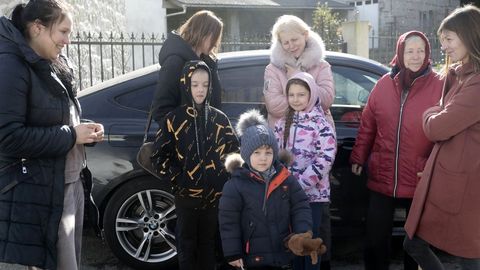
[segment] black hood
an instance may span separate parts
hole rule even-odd
[[[189,60],[196,59],[200,60],[200,59],[193,50],[190,44],[189,44],[181,37],[177,34],[173,32],[167,34],[167,38],[162,46],[162,49],[159,54],[159,62],[162,66],[167,57],[172,55],[176,55],[185,60],[185,62]]]
[[[28,44],[26,40],[20,31],[14,26],[10,20],[3,16],[0,19],[0,54],[4,53],[16,55],[24,59],[28,62],[33,64],[39,61],[43,60],[39,55],[35,53],[31,47]]]
[[[180,87],[181,93],[186,99],[190,103],[187,105],[194,107],[194,102],[191,90],[191,79],[192,75],[197,69],[201,69],[205,70],[208,74],[209,84],[205,100],[203,104],[208,106],[210,102],[211,93],[212,85],[212,78],[210,70],[206,63],[202,61],[196,60],[191,61],[187,61],[183,69],[182,74],[180,78]]]

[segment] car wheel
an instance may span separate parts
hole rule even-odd
[[[106,241],[114,254],[127,265],[137,269],[169,269],[176,265],[176,245],[174,232],[176,217],[173,195],[169,193],[170,185],[157,179],[145,177],[133,179],[124,184],[113,194],[106,207],[104,217],[104,228]]]

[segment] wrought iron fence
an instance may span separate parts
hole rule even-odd
[[[70,60],[76,68],[75,72],[80,90],[100,82],[113,78],[117,76],[158,62],[158,54],[165,39],[165,35],[151,34],[135,34],[111,33],[107,34],[101,33],[82,32],[75,34],[70,45],[67,46],[66,53]],[[241,38],[224,37],[221,47],[221,51],[236,51],[258,49],[268,49],[270,46],[270,35],[256,35],[254,36],[244,36]],[[326,43],[327,49],[337,51],[344,51],[346,47],[344,41],[341,39]]]
[[[143,33],[139,35],[132,34],[128,35],[112,33],[105,35],[101,33],[95,34],[85,33],[77,33],[72,40],[71,44],[67,46],[66,53],[70,60],[76,68],[75,73],[77,77],[80,89],[82,89],[102,81],[113,78],[117,76],[139,68],[147,66],[157,62],[157,55],[166,37],[154,34],[148,35]]]

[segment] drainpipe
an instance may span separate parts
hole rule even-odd
[[[187,10],[187,9],[186,5],[182,4],[181,7],[182,7],[182,11],[171,13],[166,15],[166,17],[169,17],[178,15],[185,14]]]

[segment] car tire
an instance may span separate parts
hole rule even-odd
[[[114,254],[127,265],[136,269],[176,269],[176,245],[174,232],[176,217],[173,194],[169,193],[171,184],[148,176],[139,178],[132,179],[118,188],[109,200],[104,213],[104,229],[106,241]]]

